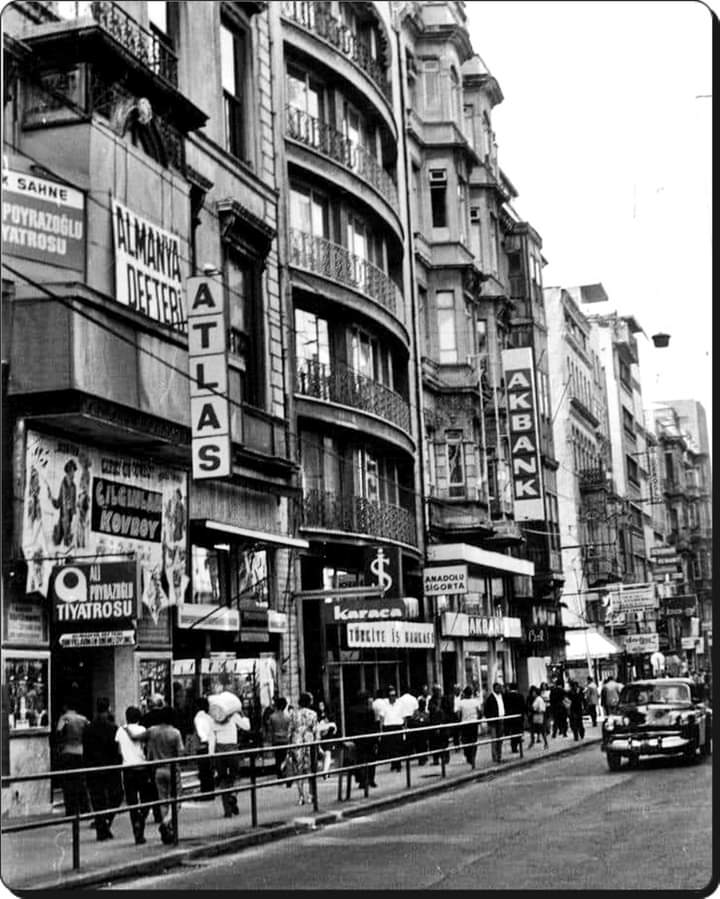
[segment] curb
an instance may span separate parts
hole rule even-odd
[[[156,874],[181,866],[183,862],[210,858],[305,833],[368,813],[418,801],[428,796],[458,788],[466,784],[493,778],[505,773],[577,752],[600,744],[600,739],[569,745],[549,755],[537,754],[529,758],[526,752],[522,759],[517,758],[481,771],[471,771],[456,776],[450,781],[442,779],[435,783],[411,787],[409,791],[365,801],[356,801],[344,808],[295,818],[288,822],[270,828],[253,830],[201,845],[172,850],[156,858],[124,863],[108,869],[70,875],[14,889],[20,894],[32,891],[52,890],[56,891],[95,886],[129,878]]]

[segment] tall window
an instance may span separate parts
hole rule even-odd
[[[447,226],[447,175],[445,169],[430,169],[430,186],[432,221],[433,228],[443,228]]]
[[[461,112],[462,108],[462,95],[459,77],[455,69],[451,67],[450,72],[450,118],[460,127],[463,120]]]
[[[322,125],[325,119],[324,88],[321,82],[314,79],[306,72],[289,66],[287,72],[287,90],[289,110],[289,125],[291,136],[304,141],[314,147],[318,148],[322,147],[323,134]]]
[[[233,155],[244,161],[248,161],[247,138],[245,120],[247,113],[246,69],[247,65],[247,36],[244,30],[235,25],[231,27],[226,23],[222,23],[220,31],[221,77],[224,102],[225,147]]]
[[[351,336],[351,348],[352,368],[359,374],[367,378],[386,385],[393,388],[394,374],[391,354],[387,348],[374,337],[359,329],[353,328]]]
[[[449,497],[464,497],[466,491],[463,434],[462,430],[449,430],[445,432],[448,473]]]
[[[426,110],[437,110],[440,105],[440,68],[438,59],[426,59],[423,63],[423,77],[424,101]]]
[[[315,237],[328,237],[328,205],[327,200],[323,195],[316,192],[299,188],[292,188],[290,194],[290,223],[292,228],[302,231]]]
[[[264,366],[261,309],[261,285],[258,263],[226,245],[224,261],[225,282],[228,300],[229,327],[228,342],[229,360],[231,367],[237,362],[240,372],[235,379],[238,383],[232,393],[239,392],[234,398],[259,406],[263,406],[264,388]]]
[[[436,296],[438,331],[439,359],[440,363],[452,364],[457,362],[457,344],[455,320],[454,295],[453,291],[437,291]]]
[[[296,350],[297,358],[308,362],[317,362],[323,365],[329,365],[330,360],[328,322],[314,314],[301,309],[295,309]]]

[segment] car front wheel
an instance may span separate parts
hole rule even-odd
[[[612,751],[607,751],[606,755],[608,767],[610,771],[616,771],[620,770],[621,766],[621,757],[619,753]]]

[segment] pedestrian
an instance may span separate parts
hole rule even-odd
[[[465,687],[455,705],[458,720],[463,724],[457,729],[460,734],[460,739],[465,757],[471,768],[475,769],[478,744],[479,719],[482,715],[482,701],[477,697],[473,696],[473,689],[469,685]]]
[[[516,682],[510,682],[503,696],[506,714],[508,718],[505,724],[505,731],[510,737],[510,748],[513,753],[518,753],[523,739],[525,715],[525,701],[518,690]]]
[[[622,686],[611,673],[607,678],[602,689],[602,702],[605,710],[606,716],[613,714],[619,703],[619,699]]]
[[[583,692],[577,681],[573,680],[570,682],[569,699],[570,704],[569,711],[569,721],[573,736],[574,742],[584,738],[585,732],[583,717],[583,707],[584,697]]]
[[[559,732],[562,737],[567,737],[568,722],[567,716],[569,701],[566,706],[566,693],[561,676],[550,689],[550,710],[553,721],[552,728],[552,737],[555,738]]]
[[[404,690],[398,698],[398,702],[402,708],[406,721],[415,713],[418,707],[418,699],[408,690]]]
[[[193,754],[207,756],[198,760],[197,764],[200,790],[201,794],[213,793],[215,786],[215,780],[212,762],[209,756],[209,749],[214,720],[209,713],[209,704],[206,696],[201,696],[197,701],[197,711],[193,719],[193,727],[195,738]],[[201,796],[205,800],[212,800],[215,796]]]
[[[550,707],[550,685],[546,682],[542,682],[539,690],[539,694],[542,698],[545,705],[545,730],[549,736],[551,732],[552,718]]]
[[[390,771],[400,771],[402,767],[400,756],[404,754],[404,748],[405,710],[398,700],[397,693],[393,686],[389,686],[387,690],[387,702],[381,710],[381,726],[382,734],[380,742],[383,757],[391,760]]]
[[[209,754],[214,757],[214,766],[218,789],[223,790],[229,790],[234,784],[239,774],[240,764],[238,752],[240,748],[239,744],[240,734],[248,735],[252,727],[249,718],[241,709],[228,715],[221,721],[213,720],[209,743]],[[224,817],[228,818],[239,814],[236,793],[222,791],[221,795]]]
[[[110,703],[108,697],[98,697],[96,704],[97,715],[83,731],[83,754],[85,768],[100,768],[122,764],[122,757],[115,739],[117,728],[110,710]],[[95,819],[96,840],[103,841],[113,838],[111,827],[115,812],[107,813],[107,809],[116,808],[121,804],[123,795],[120,771],[88,771],[86,776],[91,805],[96,814]]]
[[[427,754],[428,746],[428,731],[419,728],[426,728],[429,724],[429,716],[426,705],[426,698],[421,694],[418,700],[418,707],[414,713],[407,720],[407,726],[409,730],[407,735],[410,742],[410,750],[413,755],[419,755],[418,762],[420,766],[426,765],[428,758]]]
[[[140,723],[141,715],[140,709],[131,705],[125,712],[125,725],[117,728],[115,737],[122,759],[123,768],[122,777],[126,804],[130,806],[153,801],[155,790],[151,787],[152,773],[149,767],[144,765],[146,759],[144,741],[146,730]],[[130,817],[135,843],[139,845],[146,842],[144,835],[145,823],[150,811],[149,807],[130,810]]]
[[[319,700],[317,705],[318,725],[318,735],[320,740],[332,739],[337,733],[337,726],[335,722],[331,720],[331,716],[324,700]],[[318,756],[321,760],[324,779],[327,779],[327,773],[332,765],[333,753],[336,749],[335,742],[330,743],[323,743],[318,749]]]
[[[424,684],[422,687],[420,692],[417,697],[418,702],[422,697],[425,701],[425,706],[427,712],[429,705],[432,694],[430,689],[428,685]]]
[[[57,723],[56,732],[58,743],[58,768],[65,771],[83,767],[83,734],[90,722],[87,718],[76,711],[78,697],[72,691],[66,701],[64,710]],[[85,777],[81,774],[67,774],[62,776],[61,781],[66,817],[81,813],[89,808]]]
[[[166,707],[164,697],[160,694],[156,693],[151,695],[147,701],[147,709],[140,722],[147,730],[159,723],[165,714],[162,710]],[[154,822],[158,825],[162,823],[163,819],[162,813],[159,805],[153,805],[152,810]],[[151,778],[151,788],[154,794],[152,798],[155,802],[160,798],[157,793],[156,784],[156,780],[153,774]],[[171,715],[170,723],[174,723],[174,716]]]
[[[442,760],[445,764],[449,763],[449,753],[447,749],[449,740],[448,730],[444,727],[450,720],[447,709],[447,705],[440,686],[436,683],[432,689],[432,693],[428,708],[429,724],[438,726],[435,730],[429,732],[429,747],[433,755],[433,765],[439,765]]]
[[[584,691],[584,699],[586,707],[592,723],[593,728],[597,726],[597,709],[599,697],[598,689],[596,684],[592,677],[588,676],[586,685]]]
[[[452,704],[452,710],[449,720],[452,722],[460,722],[459,712],[457,711],[458,705],[462,697],[463,691],[459,684],[454,684],[452,694],[449,699]],[[452,729],[452,739],[456,753],[460,751],[461,739],[461,732],[462,728],[456,727]]]
[[[287,749],[290,721],[290,716],[287,710],[287,701],[285,697],[276,696],[273,703],[273,709],[267,720],[266,728],[269,742],[273,749],[275,764],[275,775],[278,780],[283,779],[286,769]],[[287,782],[286,787],[290,788],[291,783]]]
[[[372,706],[372,697],[368,691],[361,690],[357,693],[356,702],[349,707],[347,717],[347,735],[353,738],[354,750],[354,758],[357,765],[354,772],[357,785],[364,790],[366,784],[371,787],[376,787],[374,762],[378,753],[378,746],[377,737],[363,737],[362,734],[371,734],[377,731],[377,725]]]
[[[387,700],[382,689],[378,689],[375,693],[375,697],[372,703],[372,707],[375,717],[376,724],[380,725],[382,718],[381,714],[384,707],[387,702]]]
[[[146,756],[149,761],[161,761],[169,763],[155,766],[153,778],[158,799],[167,800],[171,798],[174,790],[175,796],[180,796],[180,783],[179,768],[175,764],[175,778],[174,785],[172,777],[173,767],[169,762],[183,755],[183,745],[181,733],[172,724],[173,716],[171,707],[163,705],[157,712],[157,723],[148,728],[146,736]],[[167,821],[171,806],[166,802],[159,806],[159,831],[162,842],[169,845],[175,842],[175,834],[171,821]]]
[[[546,718],[546,704],[540,691],[532,685],[528,699],[531,711],[531,739],[530,746],[540,742],[540,737],[542,737],[544,748],[548,749]]]
[[[484,715],[487,721],[491,744],[491,754],[493,761],[500,763],[502,759],[502,740],[504,733],[504,718],[506,714],[503,696],[502,686],[499,682],[495,682],[490,693],[485,701],[484,708]]]
[[[313,699],[312,694],[303,691],[298,700],[298,708],[291,711],[288,738],[290,744],[298,744],[289,750],[289,759],[291,771],[294,775],[305,775],[296,781],[298,789],[298,805],[310,804],[311,800],[308,776],[315,768],[314,758],[316,751],[311,744],[318,739],[318,721],[316,712],[312,708]]]

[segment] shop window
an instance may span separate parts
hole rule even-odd
[[[42,653],[3,651],[3,687],[7,692],[8,709],[6,723],[9,731],[34,730],[44,729],[50,727],[49,694],[49,653]]]
[[[221,23],[220,34],[220,49],[221,79],[224,109],[224,134],[225,148],[234,156],[249,163],[247,118],[249,113],[247,59],[248,61],[248,34],[239,24],[226,20]]]

